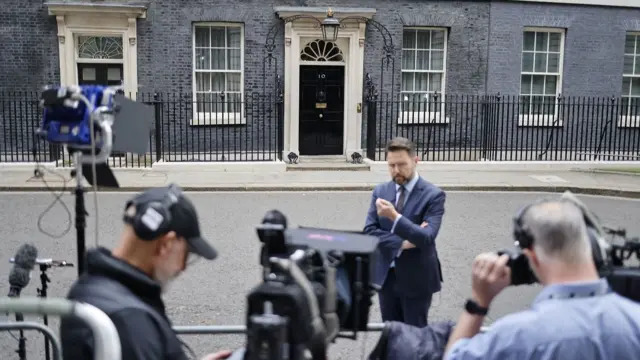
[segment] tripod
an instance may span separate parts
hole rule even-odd
[[[40,267],[40,275],[41,287],[37,291],[38,296],[42,298],[46,298],[47,296],[48,282],[49,284],[50,280],[46,272],[51,266],[47,264],[40,264],[39,269]],[[45,343],[45,360],[50,360],[50,346],[49,339],[44,335]],[[44,325],[48,327],[48,317],[45,313],[43,316],[43,321]],[[23,358],[20,359],[23,360]]]
[[[83,178],[82,157],[82,152],[76,151],[73,155],[76,168],[71,171],[71,176],[76,178],[76,187],[74,192],[75,196],[75,223],[77,242],[77,259],[78,277],[82,274],[85,268],[86,237],[85,231],[86,225],[86,217],[88,214],[85,207],[84,190],[82,183]]]
[[[18,349],[15,351],[18,355],[19,360],[26,360],[26,340],[23,329],[19,330],[19,336],[18,343],[19,341]],[[21,322],[25,320],[22,313],[16,313],[15,316],[17,322]]]

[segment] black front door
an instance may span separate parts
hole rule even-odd
[[[78,79],[79,85],[95,85],[112,86],[121,85],[123,81],[123,64],[104,64],[82,63],[78,63]]]
[[[299,141],[300,155],[343,155],[344,111],[344,66],[300,66]]]

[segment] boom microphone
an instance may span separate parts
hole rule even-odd
[[[9,294],[10,297],[19,297],[21,290],[26,287],[30,279],[30,273],[33,269],[36,263],[37,255],[37,250],[33,245],[27,244],[23,244],[18,250],[15,256],[14,265],[10,271],[9,278],[10,289]]]
[[[10,288],[8,296],[11,297],[19,297],[22,289],[26,287],[30,280],[30,273],[28,270],[18,267],[14,267],[9,274],[9,280]]]

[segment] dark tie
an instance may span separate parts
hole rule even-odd
[[[406,197],[406,194],[405,187],[401,185],[399,188],[399,195],[396,207],[396,209],[398,213],[402,213],[403,211],[404,206]]]

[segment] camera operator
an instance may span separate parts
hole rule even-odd
[[[170,283],[186,269],[191,254],[212,260],[217,256],[216,250],[201,237],[198,218],[194,205],[175,184],[161,188],[154,188],[137,195],[126,204],[123,218],[125,223],[119,244],[113,251],[102,248],[89,250],[86,258],[87,270],[72,287],[67,299],[94,305],[108,315],[118,331],[121,343],[123,360],[186,360],[187,356],[165,312],[165,306],[161,295]],[[92,359],[94,345],[91,332],[85,325],[75,319],[63,318],[60,329],[64,360]],[[226,359],[231,353],[226,351],[206,356],[206,360]]]
[[[468,301],[448,341],[445,358],[449,360],[466,359],[516,359],[520,360],[539,359],[587,360],[592,359],[637,359],[640,352],[640,305],[612,292],[606,280],[600,278],[593,260],[592,250],[583,211],[571,201],[544,201],[524,209],[516,218],[516,239],[522,231],[527,238],[527,244],[521,246],[531,269],[544,287],[535,299],[530,309],[503,317],[494,323],[487,332],[479,334],[482,323],[494,298],[506,287],[511,284],[511,270],[508,265],[509,256],[490,253],[481,254],[474,260],[472,268],[472,297]]]

